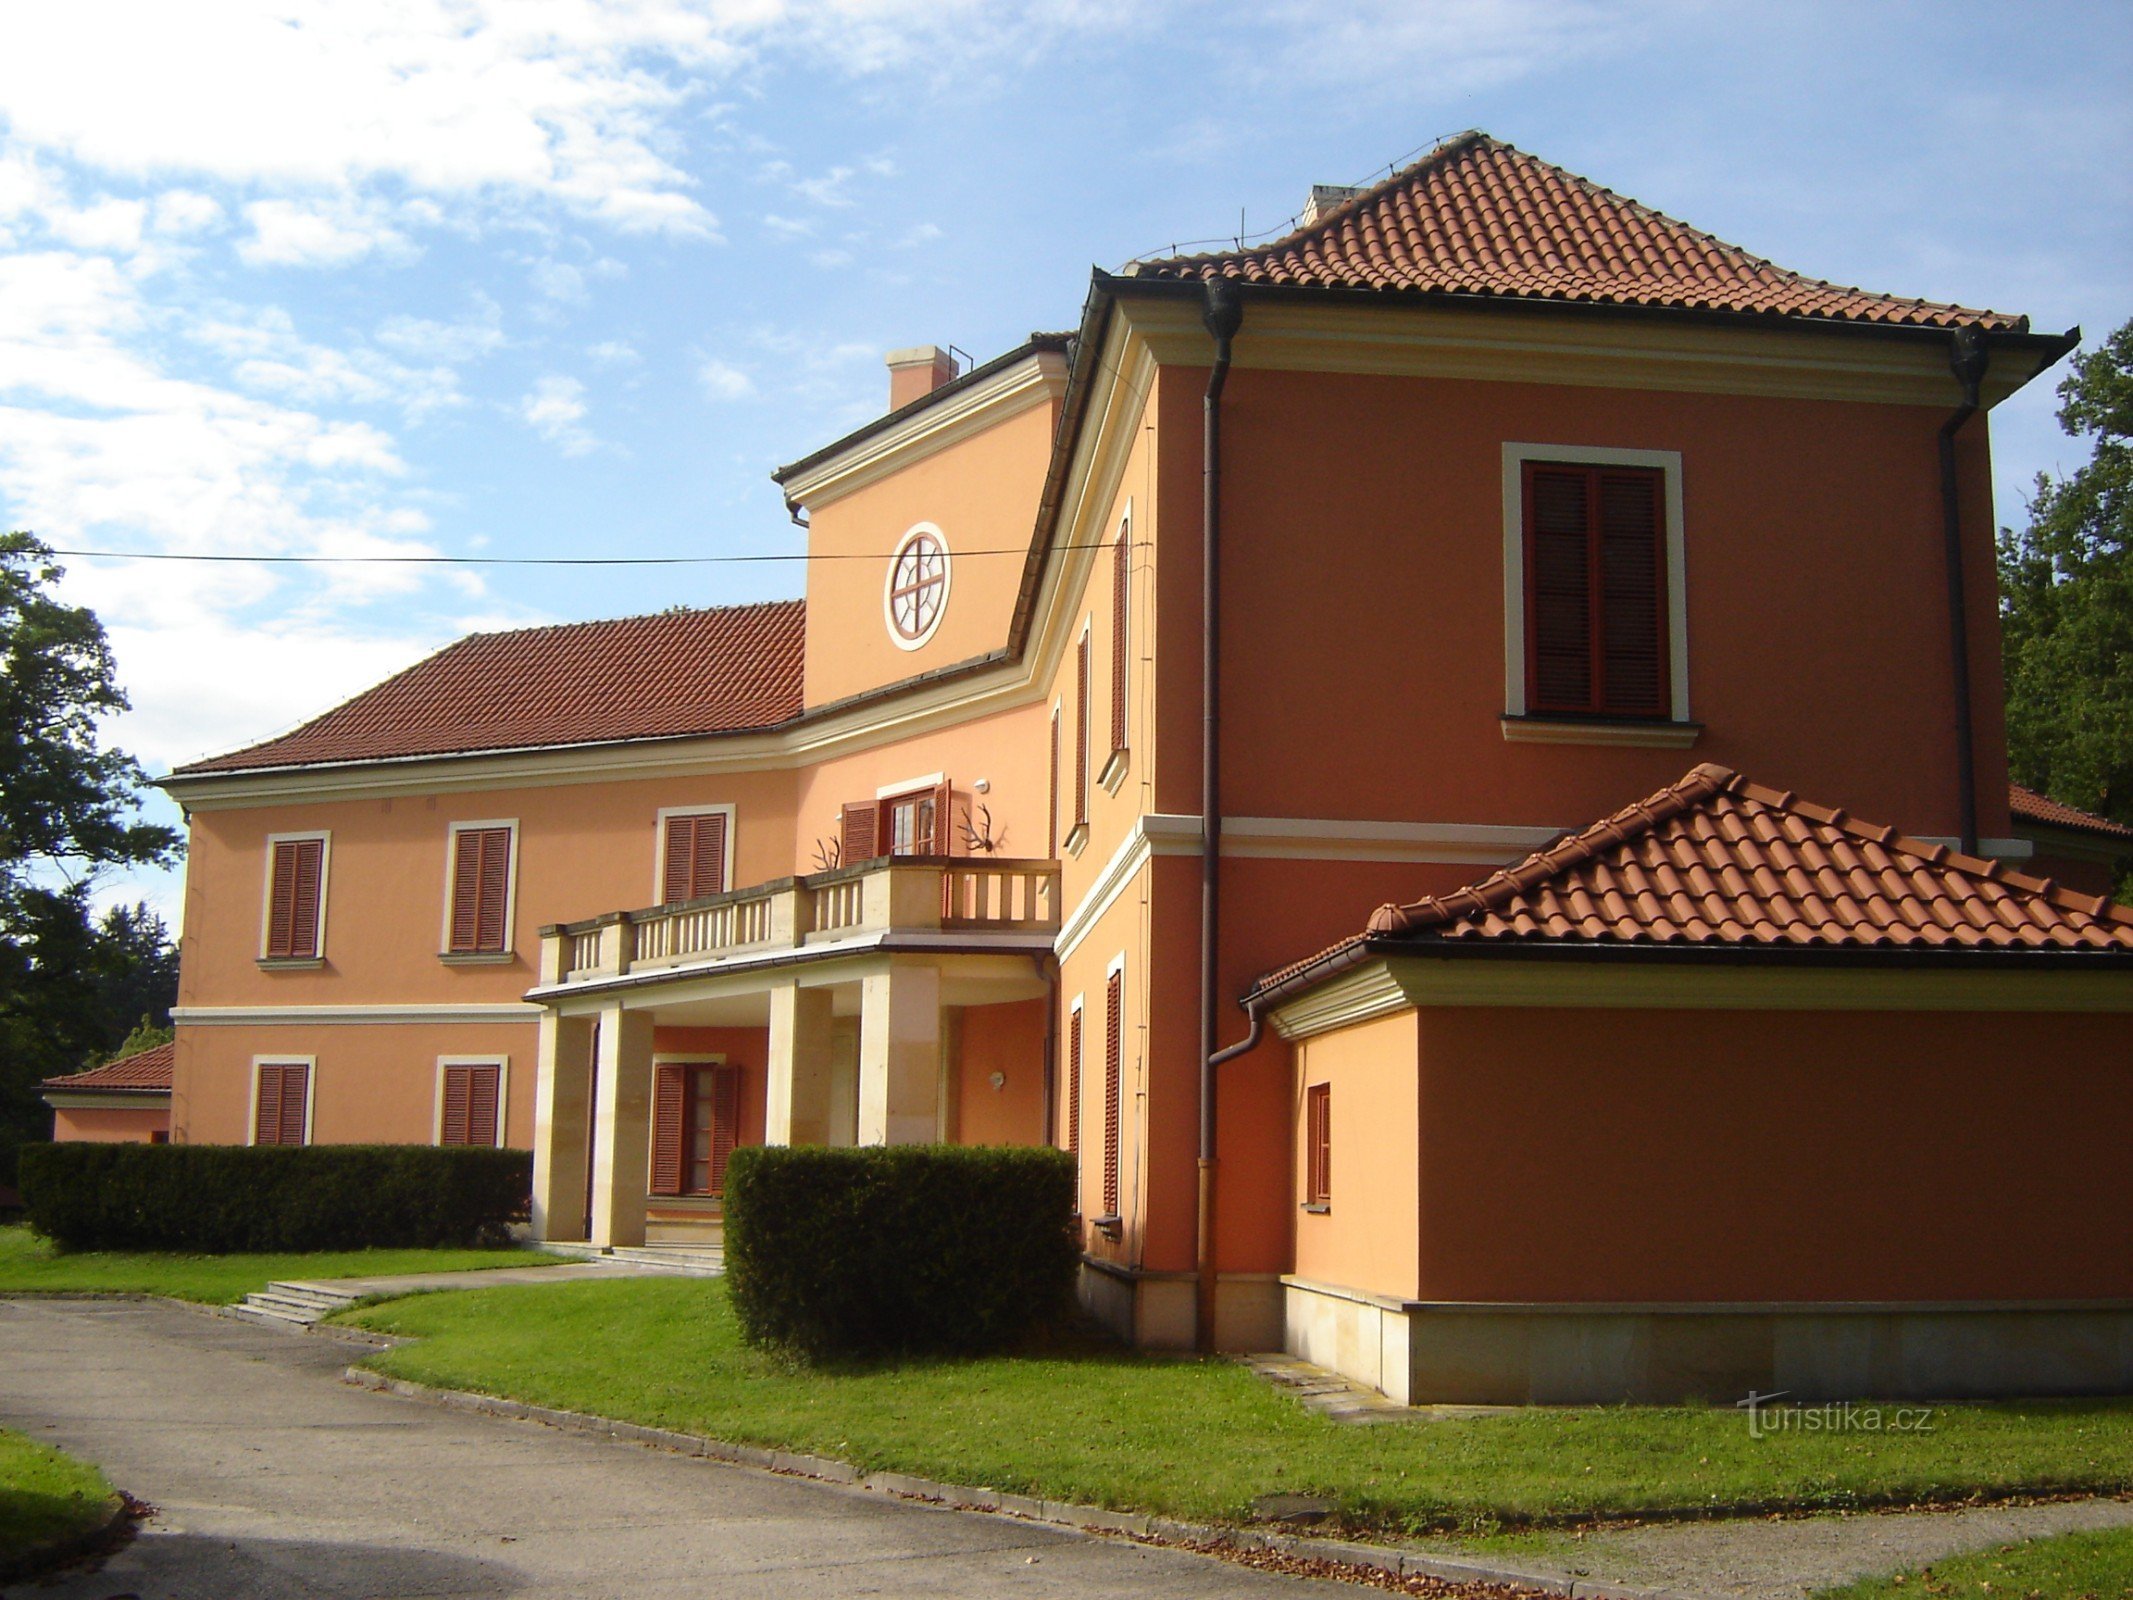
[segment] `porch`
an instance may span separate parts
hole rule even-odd
[[[740,1144],[1041,1143],[1050,1127],[1052,945],[1059,926],[1058,864],[1050,861],[898,855],[695,900],[543,928],[540,983],[527,997],[542,1005],[535,1114],[534,1235],[608,1249],[717,1239],[726,1157]]]

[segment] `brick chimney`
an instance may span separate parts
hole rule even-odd
[[[925,345],[889,351],[885,358],[890,375],[889,410],[894,411],[932,392],[957,376],[957,362],[949,352],[937,346]]]

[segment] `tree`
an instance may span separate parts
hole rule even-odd
[[[2026,530],[2001,530],[1999,557],[2010,762],[2015,780],[2068,803],[2133,825],[2133,321],[2077,361],[2059,387],[2061,425],[2071,436],[2094,436],[2092,460],[2063,478],[2040,473]]]
[[[63,574],[46,546],[20,532],[0,535],[0,1183],[11,1179],[15,1144],[47,1136],[50,1116],[35,1091],[39,1079],[80,1068],[93,1054],[114,1048],[143,1013],[166,1020],[175,992],[175,955],[162,922],[144,906],[115,909],[93,918],[90,895],[99,874],[118,867],[168,864],[180,850],[175,831],[140,819],[138,809],[144,776],[134,759],[100,743],[99,721],[127,708],[105,632],[91,610],[62,604],[52,592]]]

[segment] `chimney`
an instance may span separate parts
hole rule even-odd
[[[1309,226],[1348,201],[1365,192],[1362,187],[1318,184],[1312,186],[1301,215],[1302,226]]]
[[[948,351],[932,344],[889,351],[885,358],[890,375],[889,410],[894,411],[934,391],[958,375],[956,360]]]

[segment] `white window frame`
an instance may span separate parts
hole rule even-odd
[[[258,1119],[258,1102],[260,1071],[264,1065],[302,1065],[306,1066],[304,1121],[304,1144],[307,1148],[315,1142],[314,1125],[318,1078],[317,1056],[292,1053],[267,1053],[252,1056],[250,1065],[246,1139],[246,1145],[257,1145]]]
[[[501,1053],[440,1055],[437,1059],[434,1083],[433,1144],[442,1147],[445,1075],[449,1067],[497,1066],[498,1070],[498,1097],[495,1148],[505,1148],[508,1143],[507,1127],[510,1077],[510,1056]]]
[[[910,526],[898,539],[889,557],[884,581],[882,602],[885,627],[891,641],[900,651],[915,652],[931,642],[945,617],[951,597],[954,563],[949,543],[941,529],[931,521],[920,521]],[[942,562],[942,582],[939,604],[931,621],[920,635],[908,638],[898,629],[893,613],[893,598],[897,566],[910,542],[922,534],[931,536],[938,544]]]
[[[1109,793],[1115,794],[1128,766],[1135,719],[1131,707],[1132,573],[1131,542],[1133,507],[1130,496],[1117,526],[1116,539],[1126,546],[1126,594],[1122,604],[1114,597],[1114,619],[1118,624],[1120,637],[1113,641],[1112,663],[1114,671],[1124,676],[1125,683],[1112,686],[1125,710],[1115,740],[1110,742],[1098,783]]]
[[[331,856],[331,829],[314,829],[269,834],[265,837],[258,959],[278,963],[317,963],[323,961],[326,950],[328,896]],[[306,957],[277,957],[269,955],[274,877],[275,845],[286,842],[318,840],[322,845],[317,919],[313,955]]]
[[[443,960],[462,964],[503,963],[515,958],[516,906],[516,882],[519,863],[520,833],[518,818],[456,820],[448,823],[445,845],[439,951]],[[510,830],[504,920],[504,945],[500,951],[454,951],[451,946],[452,921],[458,836],[464,832],[498,828]]]
[[[1074,666],[1077,695],[1077,737],[1083,756],[1076,764],[1082,770],[1065,774],[1069,782],[1077,782],[1074,805],[1069,816],[1064,846],[1069,856],[1080,857],[1093,830],[1093,794],[1097,785],[1098,768],[1093,723],[1095,696],[1093,641],[1093,612],[1087,612],[1076,640]],[[1080,659],[1085,652],[1089,663],[1088,687],[1085,699],[1081,695]],[[1071,761],[1075,752],[1064,752]]]
[[[722,815],[725,819],[722,881],[727,891],[734,887],[736,807],[732,802],[658,807],[655,820],[655,859],[653,865],[653,885],[649,905],[664,905],[665,873],[668,843],[668,824],[672,818]]]
[[[1505,717],[1527,717],[1524,549],[1524,468],[1530,461],[1575,466],[1625,466],[1660,470],[1662,474],[1670,683],[1669,714],[1665,721],[1692,723],[1689,687],[1685,539],[1683,509],[1683,458],[1680,451],[1556,444],[1506,442],[1502,447]]]

